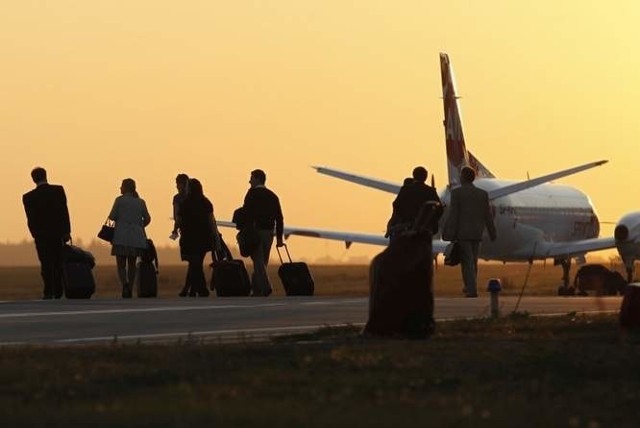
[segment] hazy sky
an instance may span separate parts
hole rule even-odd
[[[250,170],[259,167],[267,171],[267,184],[281,197],[286,224],[382,233],[390,212],[392,196],[316,174],[309,165],[326,165],[400,182],[419,163],[435,173],[437,185],[444,185],[446,174],[438,52],[450,53],[461,95],[467,145],[498,177],[521,179],[604,158],[611,162],[603,167],[560,180],[588,192],[603,221],[615,221],[626,212],[640,209],[637,186],[640,77],[640,4],[635,1],[538,0],[534,1],[317,0],[227,1],[205,0],[22,0],[3,3],[0,25],[0,101],[1,191],[0,240],[17,241],[29,237],[20,196],[33,187],[28,173],[36,164],[47,168],[51,182],[65,185],[71,210],[73,236],[91,240],[108,213],[123,178],[134,177],[153,217],[147,232],[159,245],[168,243],[175,174],[185,172],[200,179],[219,219],[228,219],[245,194]],[[373,255],[381,248],[355,244],[347,254],[340,243],[291,238],[292,254],[308,257]],[[225,232],[226,240],[233,241],[233,232]]]

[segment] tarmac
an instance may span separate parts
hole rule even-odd
[[[120,342],[162,342],[167,343],[185,341],[219,342],[264,340],[274,336],[314,331],[323,327],[348,325],[362,326],[366,323],[368,312],[368,298],[313,297],[267,297],[158,299],[154,298],[70,300],[0,301],[0,346],[21,345],[55,345],[92,344]],[[564,315],[571,313],[595,313],[618,312],[621,302],[621,297],[522,297],[516,312],[547,316]],[[439,321],[464,318],[491,317],[489,294],[474,298],[435,298],[435,318]],[[499,299],[500,315],[505,316],[516,310],[517,296],[506,296]]]

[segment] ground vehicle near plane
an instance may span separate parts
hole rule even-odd
[[[572,258],[582,262],[586,253],[606,249],[617,248],[627,270],[628,281],[632,280],[634,261],[640,257],[640,212],[629,213],[619,220],[613,237],[599,237],[600,222],[588,195],[575,188],[548,182],[602,165],[607,162],[603,160],[589,163],[528,180],[518,181],[499,179],[466,148],[454,76],[448,55],[441,52],[440,58],[444,111],[444,120],[448,173],[448,185],[438,193],[445,206],[450,201],[450,190],[460,185],[458,175],[461,168],[468,164],[477,170],[475,185],[487,191],[493,207],[498,238],[494,243],[485,238],[480,251],[480,259],[508,262],[553,259],[555,264],[563,267],[563,282],[558,294],[567,294],[569,287],[569,275]],[[285,234],[344,241],[348,247],[353,243],[387,245],[388,240],[380,234],[333,231],[310,228],[286,227]],[[368,187],[396,194],[402,185],[326,167],[313,167],[320,173]],[[447,244],[436,235],[433,242],[433,254],[442,253]]]
[[[597,295],[610,295],[623,294],[627,284],[622,275],[615,270],[611,270],[600,264],[585,264],[578,269],[574,278],[573,287],[569,288],[579,295],[587,295],[590,291]]]

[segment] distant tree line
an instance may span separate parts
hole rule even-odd
[[[0,266],[6,267],[13,266],[39,266],[34,242],[29,240],[23,240],[22,242],[14,243],[8,242],[0,243]],[[100,240],[93,240],[87,244],[78,238],[72,243],[90,252],[94,255],[97,264],[102,265],[115,265],[115,258],[110,254],[112,246]],[[343,264],[365,265],[369,263],[369,258],[364,256],[349,257],[346,261],[339,258],[335,258],[330,255],[325,255],[314,259],[302,258],[296,259],[296,261],[305,261],[309,263],[326,265]],[[180,252],[177,246],[170,246],[156,246],[157,251],[160,264],[169,265],[176,265],[184,263],[180,259]],[[236,246],[229,246],[234,258],[240,258],[239,251]],[[274,263],[279,262],[274,250],[271,256]],[[250,261],[246,258],[245,262]]]
[[[24,240],[18,243],[0,243],[0,266],[35,266],[39,265],[35,247],[33,241]],[[82,240],[74,240],[73,244],[78,246],[90,252],[94,255],[97,264],[104,265],[115,265],[115,259],[111,254],[111,245],[98,240],[92,240],[89,244],[85,244]],[[175,246],[157,246],[158,258],[160,263],[166,265],[174,265],[183,263],[180,259],[179,249]],[[239,254],[235,248],[231,248],[232,253]]]

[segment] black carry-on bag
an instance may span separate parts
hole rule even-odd
[[[279,248],[276,245],[276,248],[281,264],[278,270],[278,274],[285,290],[286,296],[312,296],[314,293],[314,282],[311,273],[307,264],[303,262],[292,262],[287,245],[283,245],[287,254],[288,262],[283,261]]]
[[[136,287],[136,293],[138,298],[150,298],[157,297],[158,288],[157,285],[157,272],[153,264],[149,262],[139,261],[137,266]]]
[[[234,260],[228,248],[220,236],[223,250],[219,253],[213,250],[212,255],[213,260],[211,264],[212,272],[210,288],[215,291],[218,297],[249,296],[251,289],[250,279],[244,264],[242,260]]]
[[[158,282],[157,278],[159,266],[157,254],[154,243],[151,239],[147,239],[147,248],[143,253],[137,266],[136,287],[136,293],[138,298],[146,298],[157,297],[158,287]]]
[[[96,285],[92,270],[95,265],[95,261],[94,257],[91,253],[73,245],[64,245],[64,265],[65,283],[64,287],[65,291],[65,296],[69,299],[89,299],[94,293],[96,289]]]

